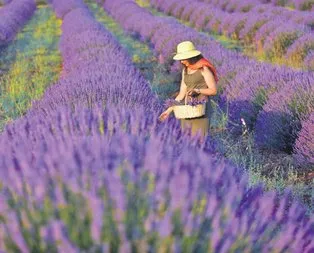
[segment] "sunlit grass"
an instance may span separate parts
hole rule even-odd
[[[98,7],[97,3],[90,3],[89,1],[85,1],[93,12],[98,21],[102,23],[105,27],[115,35],[119,41],[119,42],[128,52],[137,68],[141,70],[146,80],[150,81],[151,85],[152,91],[162,99],[166,99],[178,89],[178,84],[174,82],[177,76],[168,74],[167,78],[157,73],[166,72],[166,69],[163,65],[159,64],[157,59],[148,45],[144,43],[139,42],[138,38],[136,38],[127,35],[119,25],[109,16],[105,13],[103,9]]]
[[[138,0],[136,1],[139,6],[144,7],[149,7],[150,5],[149,0]]]
[[[46,6],[42,6],[36,12],[33,18],[24,28],[22,32],[18,33],[16,40],[7,48],[4,54],[8,64],[8,71],[0,79],[1,84],[0,103],[0,127],[2,128],[8,122],[24,114],[31,105],[32,101],[40,98],[43,94],[47,86],[57,80],[61,69],[61,57],[58,48],[58,39],[61,33],[61,21],[57,19],[50,8]],[[1,61],[3,65],[5,61]]]

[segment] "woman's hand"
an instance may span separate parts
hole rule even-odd
[[[159,120],[163,122],[163,121],[167,119],[171,113],[173,109],[171,107],[169,108],[161,114],[158,118]]]
[[[193,89],[187,92],[188,97],[189,96],[193,96],[192,97],[196,96],[200,94],[200,90],[198,89]]]

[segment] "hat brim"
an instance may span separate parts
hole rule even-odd
[[[197,56],[201,54],[201,52],[197,50],[193,50],[191,51],[177,54],[172,58],[175,60],[183,60],[191,58]]]

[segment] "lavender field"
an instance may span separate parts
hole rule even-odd
[[[62,252],[141,252],[207,252],[314,253],[314,1],[308,0],[84,0],[0,0],[0,253]],[[191,40],[205,57],[213,62],[219,74],[218,93],[211,100],[212,109],[209,132],[204,141],[181,128],[180,123],[173,115],[161,123],[158,117],[165,108],[166,101],[177,93],[180,87],[181,65],[172,59],[178,43]]]

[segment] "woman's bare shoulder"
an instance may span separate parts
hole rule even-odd
[[[211,70],[208,68],[210,67],[204,66],[201,68],[201,73],[204,75],[209,75],[213,76],[213,74]]]

